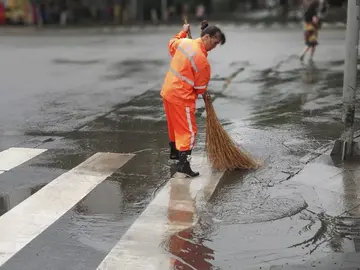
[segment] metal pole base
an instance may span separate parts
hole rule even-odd
[[[342,160],[345,160],[349,158],[360,158],[360,148],[358,142],[352,142],[351,153],[346,152],[349,151],[349,148],[347,144],[349,142],[341,140],[336,140],[333,148],[330,155],[333,156],[341,157]]]

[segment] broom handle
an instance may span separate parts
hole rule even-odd
[[[192,37],[190,29],[189,28],[187,35],[188,33],[188,38],[192,39]],[[188,24],[187,17],[185,14],[184,19],[184,23],[187,24]]]
[[[208,92],[207,92],[202,95],[205,102],[207,101],[211,101],[211,98]],[[190,29],[189,29],[187,34],[188,36],[188,38],[192,39],[192,37]],[[183,18],[185,24],[188,24],[187,17],[185,14]]]

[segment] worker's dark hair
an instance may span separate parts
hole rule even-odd
[[[201,22],[201,37],[206,36],[204,35],[209,34],[210,37],[214,37],[217,33],[219,33],[221,38],[221,45],[225,44],[226,40],[225,34],[222,32],[220,28],[214,25],[209,25],[207,21],[205,20]]]

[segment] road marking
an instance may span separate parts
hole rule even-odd
[[[210,199],[221,179],[223,172],[212,172],[205,159],[193,157],[192,162],[192,166],[200,171],[201,176],[193,179],[186,179],[172,178],[163,188],[140,216],[105,258],[98,267],[97,270],[122,270],[139,269],[156,270],[169,269],[172,264],[171,255],[167,250],[166,244],[168,239],[173,239],[177,232],[184,230],[196,224],[196,209],[199,205],[203,205]]]
[[[63,174],[41,189],[36,193],[0,217],[0,266],[1,266],[70,209],[90,192],[99,184],[130,160],[135,155],[131,154],[103,153],[97,153],[73,169]]]
[[[47,149],[27,148],[17,148],[13,147],[15,148],[10,148],[1,152],[0,153],[0,175],[2,171],[3,172],[11,170],[11,169],[20,165],[41,154],[46,151],[47,151]]]

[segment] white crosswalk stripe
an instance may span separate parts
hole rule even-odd
[[[135,155],[131,154],[105,153],[97,153],[76,167],[60,176],[48,184],[36,193],[0,217],[0,267],[57,220],[90,192],[98,185],[129,161]],[[0,161],[3,161],[5,165],[0,162],[0,167],[7,170],[41,153],[40,149],[32,149],[22,150],[12,148],[7,151],[2,152]],[[8,161],[5,157],[11,157]],[[18,155],[14,154],[17,150]]]
[[[16,167],[45,152],[47,150],[45,149],[23,148],[18,148],[14,147],[8,149],[1,152],[0,153],[0,172],[2,173],[10,170]]]

